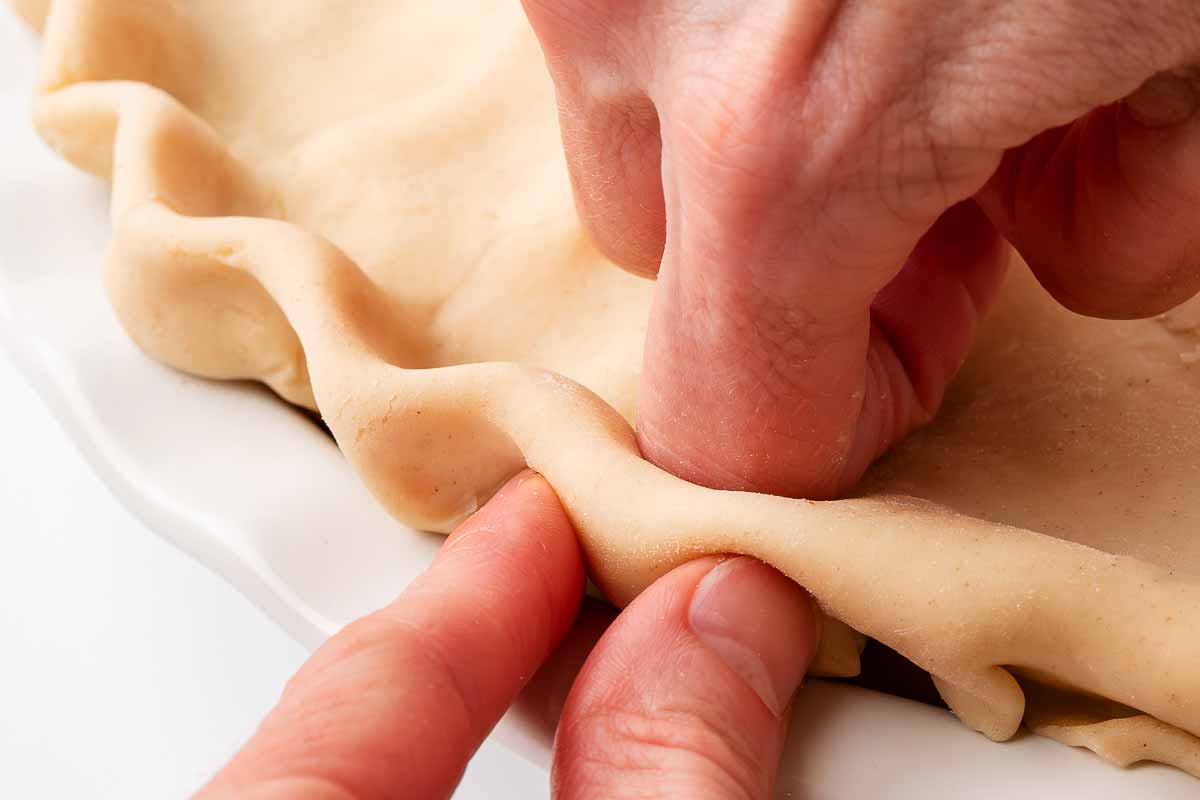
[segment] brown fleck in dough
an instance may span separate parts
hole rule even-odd
[[[880,640],[932,674],[939,692],[966,723],[996,739],[1009,738],[1024,718],[1039,732],[1091,748],[1116,761],[1159,759],[1200,775],[1195,753],[1200,726],[1200,402],[1200,306],[1193,303],[1157,320],[1114,323],[1079,318],[1055,306],[1024,271],[1016,271],[937,423],[905,443],[869,475],[860,498],[820,503],[710,490],[682,482],[640,459],[630,427],[651,285],[609,265],[589,243],[574,213],[559,144],[553,95],[538,49],[515,1],[263,0],[252,3],[199,3],[188,0],[54,0],[48,22],[35,124],[62,156],[113,181],[114,241],[105,266],[111,301],[129,333],[151,356],[208,377],[261,379],[291,402],[319,409],[349,459],[388,511],[410,524],[448,531],[526,463],[548,476],[578,527],[596,582],[614,602],[626,603],[663,571],[702,553],[738,552],[764,558],[810,589],[830,616],[818,665],[830,675],[855,672],[862,634]],[[45,4],[20,0],[21,11],[37,22]],[[1067,687],[1050,697],[1032,682]]]

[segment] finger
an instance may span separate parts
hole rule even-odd
[[[783,745],[789,704],[812,658],[816,637],[814,607],[804,591],[770,567],[750,558],[708,559],[680,567],[654,584],[619,617],[588,659],[569,697],[556,738],[552,786],[557,799],[644,797],[770,798]]]
[[[1065,306],[1084,315],[1115,318],[1146,317],[1168,310],[1200,292],[1200,231],[1196,211],[1200,204],[1200,78],[1163,74],[1151,80],[1126,103],[1101,108],[1075,124],[1046,133],[1024,147],[1010,152],[980,198],[1002,233],[1014,243],[1043,285]]]
[[[843,485],[850,485],[897,439],[933,418],[951,381],[965,361],[983,314],[994,302],[1002,284],[1011,252],[977,204],[968,200],[949,209],[920,241],[897,276],[879,293],[872,304],[867,381],[855,441],[843,475]]]
[[[661,144],[657,112],[634,78],[638,61],[635,3],[598,3],[585,0],[524,0],[525,9],[542,45],[557,92],[562,137],[578,211],[594,241],[611,260],[633,272],[653,276],[658,270],[665,234],[665,217],[661,176]],[[622,57],[613,58],[614,48]]]
[[[592,650],[616,617],[618,612],[607,603],[585,596],[574,624],[556,651],[542,666],[513,705],[513,710],[551,736],[556,730],[572,686]]]
[[[391,605],[343,630],[324,645],[289,683],[279,703],[245,747],[200,795],[204,797],[412,799],[449,797],[472,754],[521,689],[566,633],[578,608],[583,586],[583,571],[574,532],[552,490],[542,478],[527,472],[516,478],[450,538],[430,568]]]
[[[896,277],[873,298],[861,300],[863,308],[823,321],[813,316],[830,297],[817,298],[819,285],[788,291],[784,274],[762,286],[753,286],[754,272],[724,285],[713,279],[714,269],[667,258],[647,340],[638,418],[638,439],[647,458],[690,481],[704,485],[820,499],[845,493],[889,445],[933,416],[952,377],[964,361],[981,317],[996,297],[1009,253],[987,218],[973,202],[952,206],[919,242]],[[696,270],[708,272],[698,281]]]

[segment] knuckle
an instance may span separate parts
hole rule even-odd
[[[386,609],[352,623],[323,645],[309,662],[289,682],[284,694],[303,694],[323,698],[335,709],[338,705],[362,703],[365,695],[387,696],[410,686],[413,675],[419,675],[429,687],[437,687],[446,701],[445,722],[447,726],[470,730],[481,706],[481,688],[469,668],[454,657],[447,642],[433,631],[415,625],[391,614]],[[331,682],[346,674],[356,674],[358,691],[352,695],[322,691]]]
[[[607,0],[522,0],[526,15],[545,48],[553,54],[561,51],[610,55],[621,48],[616,45],[633,28],[642,12],[645,2],[638,0],[627,2],[611,2]]]
[[[765,80],[752,75],[705,74],[689,79],[680,90],[681,98],[675,118],[674,137],[688,163],[699,173],[710,178],[725,190],[749,187],[758,184],[777,184],[786,174],[784,160],[792,157],[785,152],[777,90]]]
[[[611,4],[594,0],[522,0],[523,7],[532,24],[539,29],[567,32],[573,32],[586,30],[596,23],[603,22],[610,12]]]
[[[909,106],[897,106],[883,118],[870,137],[874,141],[860,152],[859,191],[866,193],[886,211],[892,219],[917,230],[927,227],[938,213],[971,191],[959,186],[948,173],[944,159],[945,149],[932,139],[922,117],[924,113]]]
[[[584,783],[589,782],[588,775],[599,775],[596,781],[611,785],[615,779],[624,786],[624,779],[615,776],[645,776],[665,796],[679,796],[676,790],[686,786],[690,795],[753,799],[763,793],[762,776],[765,771],[757,756],[734,736],[702,713],[678,709],[633,710],[607,710],[581,723],[592,730],[588,740],[595,746],[584,748],[585,760],[576,766]]]
[[[299,797],[308,800],[362,800],[363,796],[352,788],[333,778],[321,775],[310,775],[302,772],[297,774],[270,778],[257,783],[231,790],[227,793],[219,791],[197,795],[205,800],[269,800],[282,797]]]
[[[754,178],[779,179],[783,160],[794,161],[802,157],[783,145],[799,145],[804,137],[792,136],[799,98],[806,90],[806,69],[786,26],[765,25],[734,5],[727,10],[732,19],[709,19],[679,23],[680,30],[666,47],[668,62],[662,66],[661,78],[665,80],[664,102],[679,146],[700,166],[709,166],[721,180],[744,173]]]
[[[744,252],[746,247],[769,246],[783,238],[782,234],[796,224],[795,204],[805,200],[805,193],[797,191],[799,154],[776,88],[752,88],[753,79],[739,87],[729,78],[698,77],[680,91],[663,118],[663,152],[670,165],[681,217],[691,223],[680,231],[688,242],[710,252],[717,260],[733,263],[765,258],[768,254]]]
[[[300,670],[287,681],[284,692],[284,698],[309,692],[314,686],[319,686],[331,671],[341,669],[360,660],[370,658],[378,650],[381,641],[387,641],[389,637],[381,632],[379,623],[373,615],[355,621],[345,627],[336,635],[321,645]]]
[[[995,104],[995,90],[980,91],[976,83],[958,74],[950,43],[929,43],[924,50],[898,64],[893,74],[862,94],[860,117],[865,122],[859,134],[845,138],[839,160],[850,167],[845,173],[850,195],[867,201],[907,228],[924,231],[943,210],[977,191],[997,165],[1002,150],[989,141],[994,121],[987,118]]]

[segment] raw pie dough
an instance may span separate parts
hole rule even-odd
[[[149,354],[182,370],[219,379],[258,378],[291,402],[320,409],[346,455],[385,507],[410,525],[448,531],[526,463],[549,477],[577,525],[596,583],[621,604],[673,566],[703,553],[738,552],[763,558],[812,590],[831,619],[819,661],[827,674],[857,670],[857,631],[882,641],[932,673],[944,698],[965,723],[998,740],[1012,737],[1023,718],[1036,731],[1125,763],[1152,758],[1200,775],[1200,408],[1200,304],[1194,302],[1161,319],[1117,324],[1080,318],[1060,309],[1018,268],[937,422],[874,468],[859,499],[820,503],[709,490],[676,479],[639,458],[630,425],[652,285],[614,268],[593,249],[576,219],[560,150],[552,89],[517,0],[228,0],[9,0],[46,35],[35,122],[43,137],[71,162],[113,181],[114,238],[105,268],[111,299],[127,331]]]

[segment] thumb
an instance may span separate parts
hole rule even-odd
[[[618,618],[589,657],[568,699],[555,742],[554,796],[565,799],[649,796],[765,798],[772,797],[791,699],[810,664],[817,638],[816,618],[811,600],[801,588],[771,568],[753,559],[741,557],[727,560],[708,558],[677,568],[645,592]]]

